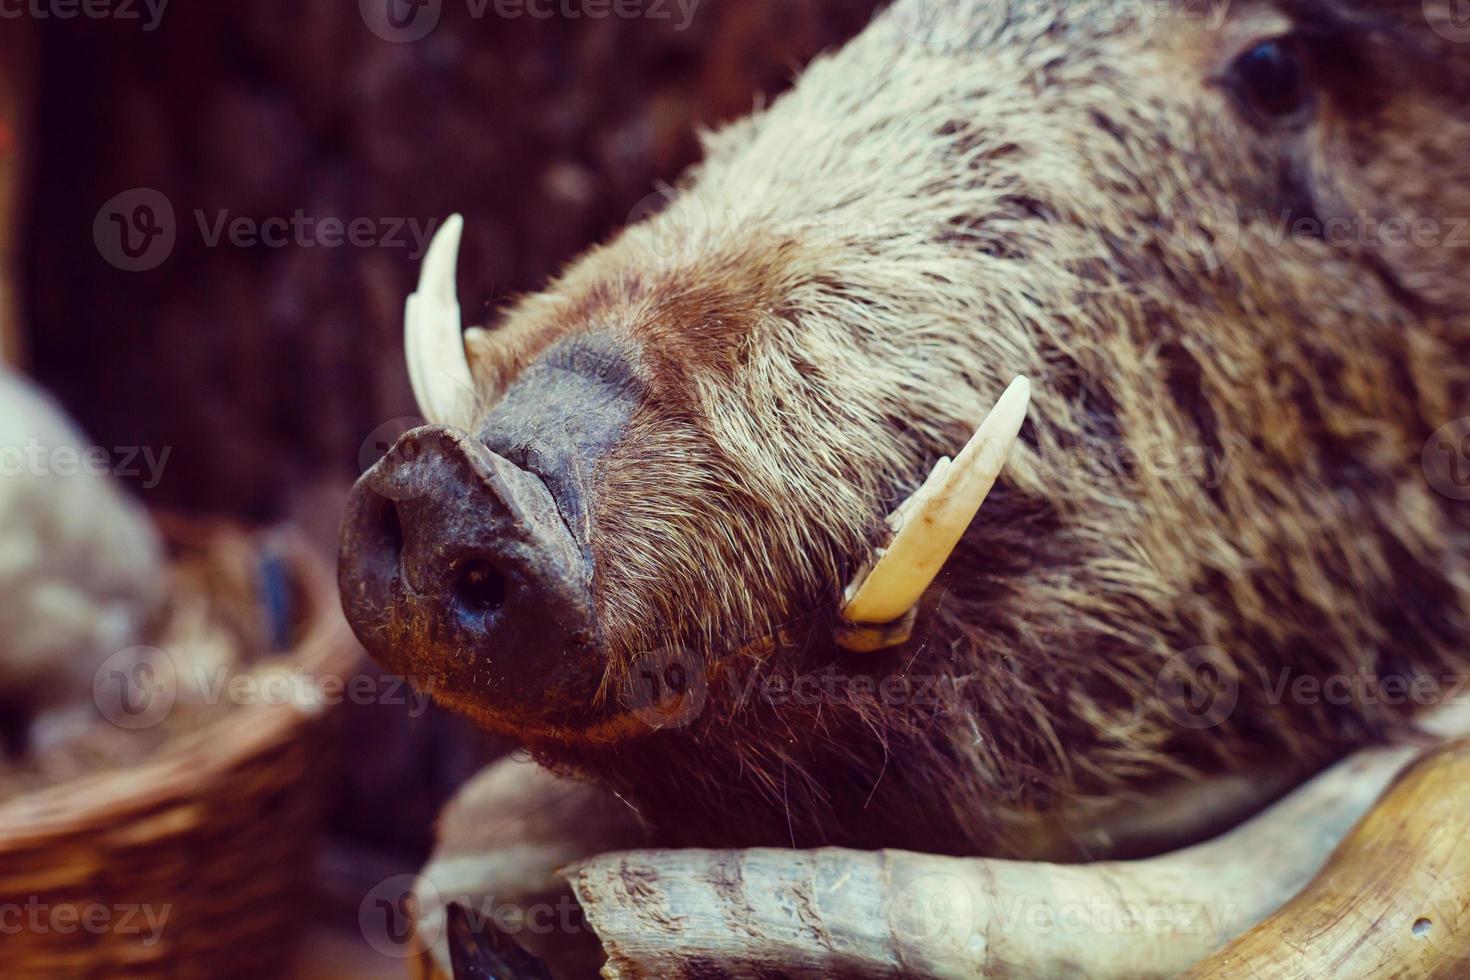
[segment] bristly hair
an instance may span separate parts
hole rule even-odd
[[[1446,91],[1463,91],[1470,69],[1423,23],[1389,12],[1395,31],[1455,68],[1451,82],[1394,57],[1369,17],[1358,52],[1379,110],[1328,74],[1312,120],[1288,132],[1256,133],[1207,82],[1236,56],[1239,37],[1187,19],[1140,18],[1109,3],[958,3],[916,40],[917,0],[906,0],[841,53],[822,60],[774,107],[709,138],[709,154],[668,210],[586,257],[546,293],[517,306],[486,359],[495,378],[510,377],[552,336],[605,330],[635,349],[648,393],[623,442],[599,463],[592,524],[599,612],[615,649],[603,695],[612,700],[658,649],[682,647],[699,675],[700,711],[653,734],[612,745],[534,744],[548,763],[597,775],[683,843],[890,846],[954,853],[1069,854],[1066,829],[1173,780],[1265,759],[1309,766],[1406,728],[1415,703],[1381,696],[1384,682],[1462,673],[1470,607],[1470,508],[1435,489],[1420,456],[1431,434],[1470,405],[1470,276],[1449,242],[1404,248],[1291,231],[1290,218],[1470,217],[1470,187],[1461,178],[1470,124]],[[913,642],[866,658],[836,650],[829,618],[842,585],[883,534],[882,516],[963,441],[1008,381],[1024,372],[1036,386],[1031,419],[998,487],[922,610]],[[1204,665],[1229,705],[1212,714],[1171,678]],[[1376,683],[1343,699],[1322,694],[1333,677]],[[1332,8],[1357,33],[1369,7],[1352,1]],[[749,645],[788,624],[792,643]]]

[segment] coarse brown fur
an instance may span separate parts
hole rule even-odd
[[[1299,678],[1433,678],[1443,694],[1461,671],[1470,610],[1470,505],[1437,492],[1420,461],[1428,438],[1470,406],[1470,183],[1461,179],[1470,151],[1470,48],[1431,29],[1419,1],[1263,3],[953,2],[916,38],[926,4],[903,0],[854,43],[811,67],[792,94],[718,135],[669,208],[586,257],[470,347],[488,402],[541,351],[575,333],[608,333],[632,352],[648,393],[621,443],[597,464],[592,530],[597,604],[613,653],[604,695],[611,705],[671,661],[701,677],[692,708],[659,729],[609,741],[518,732],[546,762],[595,774],[657,826],[685,843],[892,846],[960,853],[1066,853],[1036,827],[1209,770],[1287,758],[1308,766],[1404,728],[1416,701],[1360,685],[1348,701],[1280,687]],[[921,610],[914,642],[875,656],[844,653],[829,638],[838,592],[882,535],[882,516],[963,440],[1015,374],[1035,383],[1032,414],[1000,484]],[[1226,83],[1230,63],[1256,41],[1295,31],[1313,50],[1315,105],[1290,123],[1254,118]],[[1433,222],[1436,238],[1393,248],[1358,215]],[[1191,703],[1181,669],[1213,669],[1226,710]],[[1359,222],[1348,235],[1316,233],[1332,218]],[[746,645],[787,625],[789,643]]]

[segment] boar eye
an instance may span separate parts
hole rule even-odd
[[[1231,86],[1237,98],[1249,112],[1262,121],[1279,121],[1299,116],[1312,100],[1307,68],[1300,47],[1288,36],[1258,43],[1239,56],[1231,67],[1229,75]]]

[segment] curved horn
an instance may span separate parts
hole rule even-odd
[[[465,350],[460,309],[456,296],[455,275],[463,224],[461,216],[455,213],[436,232],[423,264],[417,293],[410,294],[405,305],[405,346],[411,385],[422,414],[433,423],[463,423],[474,398],[474,386]]]
[[[923,485],[887,519],[895,529],[895,535],[873,564],[846,589],[842,616],[852,624],[888,624],[905,618],[934,580],[970,524],[1001,471],[1026,415],[1030,394],[1029,380],[1020,376],[1011,383],[973,437],[954,460],[941,459]],[[901,641],[907,634],[881,641],[861,630],[843,644],[854,649],[873,649]]]
[[[1470,750],[1463,744],[1393,781],[1420,751],[1411,745],[1364,749],[1311,780],[1248,822],[1210,841],[1149,859],[1072,864],[932,856],[892,850],[635,850],[603,855],[563,870],[608,958],[603,975],[623,977],[689,976],[717,962],[730,975],[921,977],[937,978],[1082,976],[1115,980],[1175,976],[1273,912],[1311,881],[1301,897],[1188,978],[1464,976],[1467,853],[1454,807],[1461,806]],[[1423,937],[1411,924],[1417,919],[1434,931]],[[1350,835],[1356,820],[1371,809],[1373,814]]]

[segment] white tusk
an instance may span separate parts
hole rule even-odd
[[[845,592],[842,615],[850,624],[891,624],[909,613],[946,563],[1001,472],[1026,416],[1031,387],[1027,379],[1020,376],[1011,383],[983,423],[953,462],[943,458],[920,488],[889,516],[896,533],[866,572],[858,576]]]
[[[405,346],[411,385],[420,410],[427,420],[436,423],[465,423],[474,395],[474,385],[465,349],[460,310],[456,295],[455,276],[463,223],[461,216],[457,214],[447,219],[435,235],[422,266],[418,290],[409,296],[405,305]]]

